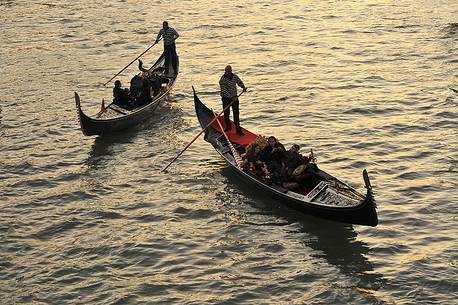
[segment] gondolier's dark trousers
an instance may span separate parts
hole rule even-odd
[[[230,119],[230,109],[232,106],[234,122],[237,129],[238,130],[240,130],[239,109],[239,101],[237,97],[235,97],[236,100],[232,103],[231,107],[230,107],[224,111],[225,127],[225,129],[231,130]],[[225,108],[232,102],[233,98],[228,98],[222,97],[223,109]]]
[[[168,74],[169,70],[170,63],[171,63],[174,71],[175,73],[179,72],[177,70],[178,57],[176,51],[176,46],[174,42],[173,44],[169,45],[164,45],[165,65],[166,74]]]

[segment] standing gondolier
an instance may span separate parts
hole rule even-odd
[[[157,44],[162,35],[164,40],[164,44],[165,66],[165,74],[169,76],[169,67],[171,62],[174,72],[174,76],[178,73],[177,69],[178,57],[176,52],[176,48],[175,41],[179,36],[176,30],[168,26],[168,22],[164,20],[163,24],[163,28],[159,32],[156,39],[155,43]]]
[[[242,81],[236,74],[232,73],[232,67],[228,64],[225,69],[225,72],[220,79],[219,83],[220,85],[220,92],[224,109],[232,102],[233,116],[237,134],[240,135],[244,135],[240,126],[239,113],[239,101],[237,95],[237,90],[236,85],[240,86],[243,89],[244,93],[247,89]],[[225,125],[225,131],[231,131],[230,116],[230,107],[224,111]]]

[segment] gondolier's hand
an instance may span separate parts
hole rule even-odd
[[[160,41],[156,39],[154,43],[154,45],[158,43]]]
[[[247,87],[243,87],[242,89],[244,89],[241,91],[246,92],[247,91]]]

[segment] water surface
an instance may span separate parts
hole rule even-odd
[[[457,249],[458,96],[447,88],[457,86],[458,7],[454,1],[297,1],[271,2],[250,0],[238,3],[223,1],[124,1],[1,2],[0,82],[0,304],[30,303],[131,304],[175,303],[208,304],[454,304],[458,296]],[[208,144],[200,139],[164,174],[159,171],[200,131],[192,103],[192,84],[206,104],[219,110],[218,81],[226,64],[231,64],[250,90],[241,97],[242,125],[256,133],[276,136],[287,146],[298,142],[304,152],[313,147],[320,167],[363,191],[362,169],[369,170],[377,201],[380,224],[375,228],[341,224],[298,213],[248,185],[240,182]],[[182,72],[170,98],[144,125],[109,137],[84,137],[79,129],[72,92],[79,92],[85,112],[96,114],[102,99],[111,100],[111,88],[101,86],[152,43],[164,19],[182,35],[177,42]],[[126,85],[137,70],[134,64],[118,78]],[[149,64],[162,52],[158,45],[142,58]]]

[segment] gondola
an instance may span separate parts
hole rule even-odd
[[[165,58],[163,53],[151,68],[147,69],[148,74],[149,73],[153,72],[164,80],[160,92],[155,96],[152,95],[152,102],[137,108],[128,110],[112,103],[105,107],[103,100],[100,112],[93,117],[91,117],[84,113],[82,109],[79,95],[75,91],[75,97],[76,107],[81,128],[83,134],[88,136],[93,135],[101,135],[113,133],[136,125],[148,119],[161,102],[167,99],[168,95],[175,83],[178,75],[178,71],[172,75],[167,75],[164,73],[165,69]]]
[[[293,208],[305,213],[332,220],[346,223],[371,226],[377,226],[378,218],[370,181],[366,170],[362,171],[366,189],[366,195],[362,194],[333,176],[318,168],[316,164],[306,167],[314,182],[307,193],[300,193],[289,190],[264,178],[258,176],[240,166],[240,156],[244,151],[246,146],[255,140],[258,136],[243,128],[243,136],[237,135],[232,128],[225,136],[222,128],[224,124],[224,117],[218,117],[219,123],[214,119],[216,114],[202,103],[194,90],[194,101],[197,118],[202,128],[206,127],[204,140],[213,145],[214,149],[223,157],[234,171],[244,180],[258,188],[263,190],[277,199]]]

